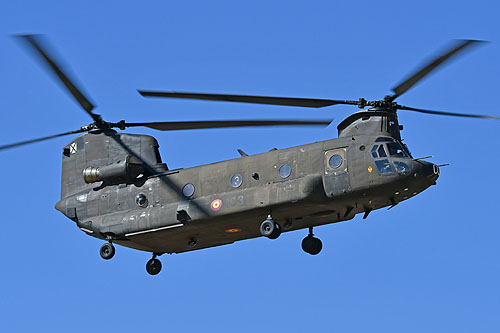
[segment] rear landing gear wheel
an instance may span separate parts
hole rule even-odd
[[[102,245],[100,249],[100,254],[103,259],[107,260],[112,259],[115,253],[115,249],[112,243],[106,243]]]
[[[270,214],[267,218],[264,222],[263,221],[260,227],[260,231],[262,235],[269,238],[270,239],[275,239],[279,237],[281,233],[281,229],[280,225],[273,220]]]
[[[161,270],[162,266],[161,261],[155,258],[152,258],[147,262],[146,267],[147,272],[151,275],[157,275]]]
[[[305,237],[302,241],[302,249],[307,253],[312,255],[316,255],[319,254],[322,249],[322,243],[320,239],[316,238],[312,232],[312,228],[310,228],[310,232],[308,236]]]

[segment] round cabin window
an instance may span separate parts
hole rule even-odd
[[[192,196],[194,194],[195,190],[195,188],[193,184],[188,183],[188,184],[185,185],[182,190],[184,196],[188,198]]]
[[[291,167],[287,164],[285,164],[280,167],[279,172],[280,177],[284,179],[285,178],[289,177],[291,173]]]
[[[146,196],[142,193],[141,193],[137,195],[135,199],[137,205],[143,208],[144,208],[148,206],[148,200]]]
[[[343,161],[343,157],[338,154],[335,154],[330,157],[329,162],[330,167],[335,169],[340,167]]]
[[[241,186],[242,182],[242,176],[240,174],[237,174],[233,175],[230,182],[232,187],[236,188],[240,186]]]

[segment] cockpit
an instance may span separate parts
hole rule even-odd
[[[374,158],[381,157],[386,157],[388,156],[386,152],[388,152],[389,156],[407,158],[411,158],[411,155],[406,145],[402,144],[401,142],[397,141],[393,138],[387,137],[380,137],[375,140],[376,144],[372,149],[372,154]],[[385,150],[384,148],[385,145]]]
[[[371,151],[371,155],[375,160],[375,164],[380,175],[387,175],[396,172],[401,175],[406,175],[410,173],[410,167],[400,159],[407,159],[412,157],[408,149],[405,145],[391,137],[380,137],[376,139]]]

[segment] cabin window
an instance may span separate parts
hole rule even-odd
[[[399,144],[395,143],[391,142],[393,143],[388,143],[387,145],[390,156],[405,157],[407,157],[406,154],[403,149]]]
[[[346,156],[347,152],[347,148],[343,147],[342,148],[338,148],[330,150],[324,152],[324,159],[325,173],[328,174],[339,175],[339,174],[347,172],[347,158]]]
[[[335,169],[340,167],[343,161],[343,157],[338,154],[335,154],[330,157],[329,162],[330,167]]]
[[[148,200],[146,196],[142,193],[141,193],[137,195],[135,199],[137,205],[143,208],[146,208],[148,205]]]
[[[388,160],[386,159],[382,159],[384,160],[376,160],[375,163],[378,170],[379,174],[383,175],[384,174],[388,174],[393,172],[393,170]]]
[[[291,172],[291,168],[288,164],[284,164],[280,167],[279,172],[280,177],[284,179],[290,176]]]
[[[236,188],[241,186],[242,182],[242,176],[240,174],[236,174],[232,176],[230,182],[232,187]]]
[[[185,185],[182,190],[184,196],[188,198],[192,196],[194,194],[195,190],[195,188],[193,184],[189,183]]]
[[[373,158],[378,158],[377,149],[378,149],[378,145],[375,145],[372,149],[371,151]]]

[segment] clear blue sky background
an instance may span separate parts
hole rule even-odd
[[[352,221],[320,227],[315,230],[325,245],[321,254],[313,258],[299,249],[305,230],[284,234],[275,242],[263,238],[180,255],[162,256],[163,270],[156,278],[148,275],[143,267],[151,255],[118,246],[116,258],[106,263],[97,254],[102,241],[86,236],[52,206],[59,200],[61,149],[72,137],[63,138],[0,153],[2,218],[0,237],[0,332],[168,331],[173,332],[306,332],[500,332],[499,164],[500,121],[469,120],[400,112],[400,122],[406,127],[402,135],[415,156],[434,155],[433,163],[452,163],[442,170],[438,185],[393,209],[374,211],[365,222],[358,216]],[[279,118],[336,118],[329,128],[235,129],[163,133],[137,129],[133,132],[152,134],[160,141],[162,156],[171,168],[186,167],[237,157],[237,148],[254,153],[337,137],[335,125],[356,109],[343,105],[320,110],[194,101],[143,99],[135,88],[258,94],[343,99],[378,99],[428,57],[455,38],[482,39],[492,41],[435,73],[398,100],[403,105],[449,111],[500,114],[498,101],[500,45],[498,1],[185,1],[80,1],[2,1],[0,5],[0,99],[1,121],[0,144],[77,129],[91,120],[9,35],[17,32],[45,33],[72,69],[107,120],[144,121]]]

